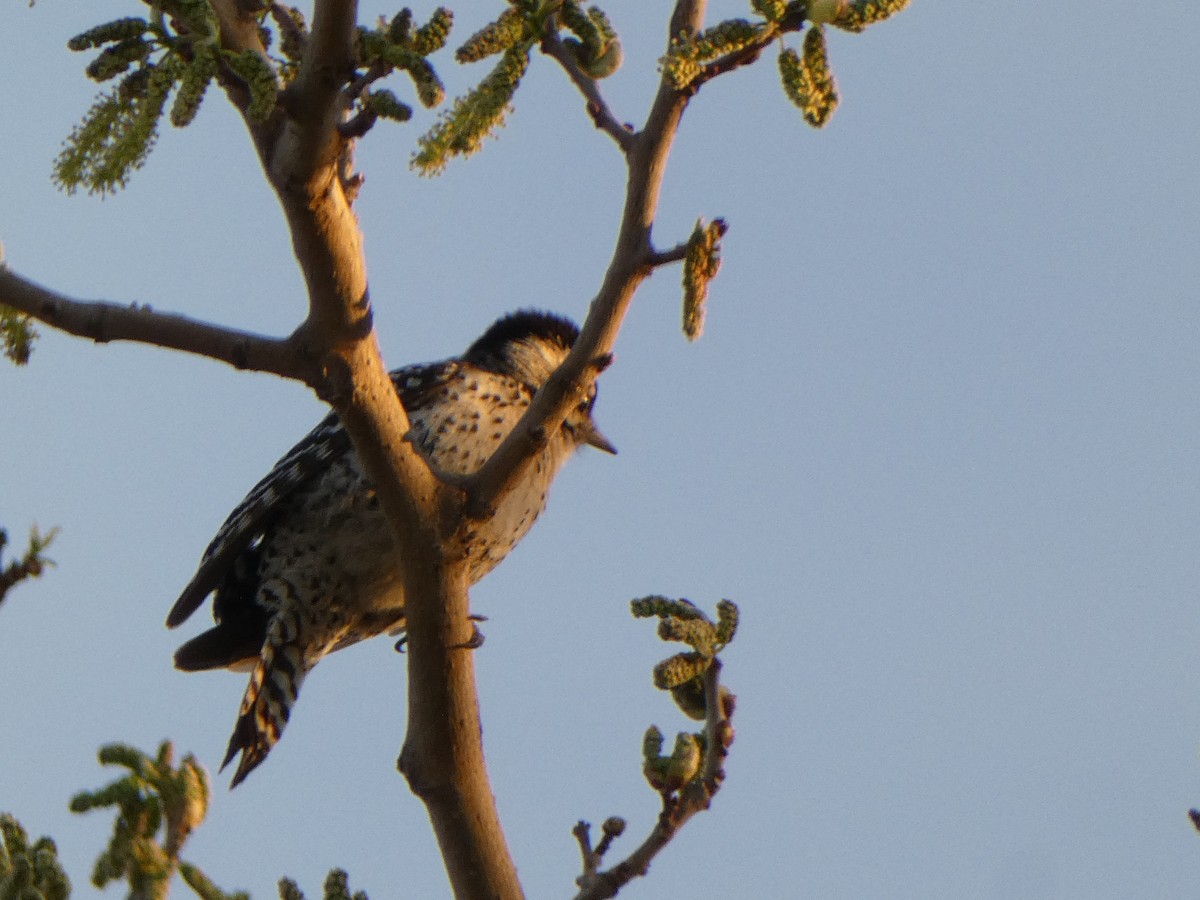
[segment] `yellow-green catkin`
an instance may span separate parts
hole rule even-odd
[[[702,335],[707,313],[708,286],[720,270],[720,241],[728,229],[723,219],[717,219],[706,225],[702,221],[698,222],[689,241],[683,265],[682,281],[684,293],[683,314],[683,331],[689,341],[695,341]]]
[[[477,61],[504,51],[527,39],[531,33],[530,25],[520,11],[510,6],[499,18],[474,34],[455,52],[456,60],[464,63]]]
[[[908,7],[912,0],[843,0],[837,13],[828,23],[842,30],[853,32],[860,32],[871,25],[884,20]]]
[[[834,79],[828,63],[824,30],[822,26],[813,26],[806,32],[802,56],[790,48],[785,48],[779,55],[779,70],[785,94],[800,109],[805,120],[814,127],[823,127],[829,120],[836,108],[839,100]]]

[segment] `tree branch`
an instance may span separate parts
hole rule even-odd
[[[578,882],[582,888],[573,900],[605,900],[616,896],[620,889],[632,879],[647,874],[651,862],[693,816],[709,808],[724,779],[724,764],[734,734],[730,720],[733,702],[730,694],[723,703],[719,680],[721,663],[716,658],[704,675],[706,714],[704,731],[705,747],[703,766],[698,777],[687,783],[678,793],[663,792],[663,806],[657,822],[650,834],[628,857],[606,871],[598,871],[599,858],[611,841],[606,821],[605,838],[593,853],[590,849],[585,827],[576,826],[575,833],[584,857],[584,872]]]
[[[627,157],[632,150],[636,139],[631,126],[622,123],[614,116],[603,97],[596,81],[585,73],[567,50],[552,22],[548,22],[541,45],[542,52],[558,61],[586,100],[586,108],[596,127],[612,137]]]
[[[221,42],[224,49],[238,52],[251,51],[266,55],[261,39],[258,22],[247,8],[247,4],[232,0],[210,0],[212,6],[220,24]]]
[[[688,85],[689,91],[696,92],[706,82],[741,67],[756,62],[765,48],[785,33],[799,31],[807,20],[808,3],[792,1],[788,6],[784,15],[769,27],[751,44],[712,61],[704,66],[701,71]]]
[[[316,388],[321,382],[320,372],[311,359],[290,339],[276,339],[202,322],[179,315],[155,312],[150,306],[136,304],[122,305],[110,302],[74,300],[25,279],[4,267],[0,267],[0,304],[11,307],[61,331],[98,342],[130,341],[191,353],[224,362],[239,369],[264,372],[300,381]]]
[[[410,422],[382,362],[372,323],[361,234],[345,190],[351,181],[343,166],[349,142],[336,130],[352,101],[343,88],[354,79],[353,38],[358,9],[354,0],[316,0],[311,32],[297,77],[280,102],[289,113],[277,133],[256,141],[263,165],[283,207],[309,293],[309,316],[296,335],[317,349],[331,388],[326,398],[335,407],[377,492],[394,534],[405,593],[409,656],[409,723],[400,765],[414,791],[425,801],[453,889],[458,897],[519,897],[521,892],[484,766],[478,704],[469,639],[468,600],[462,556],[447,556],[441,537],[444,487],[404,437]]]
[[[700,72],[689,85],[690,90],[698,90],[706,82],[721,75],[757,61],[768,44],[778,38],[779,32],[771,29],[759,42],[728,54],[705,65]]]
[[[336,131],[349,102],[342,89],[354,76],[353,37],[358,18],[355,0],[317,0],[300,70],[280,102],[286,112],[268,133],[248,120],[264,170],[281,203],[293,241],[294,252],[305,278],[309,300],[309,318],[297,330],[295,338],[312,349],[326,375],[322,396],[335,407],[379,493],[407,561],[438,557],[434,523],[440,483],[403,437],[410,426],[384,365],[373,329],[361,232],[345,190],[350,181],[342,165],[348,143]]]
[[[36,525],[31,529],[28,547],[20,559],[9,562],[7,566],[0,565],[0,604],[8,592],[21,581],[39,578],[47,566],[54,567],[54,562],[42,556],[42,552],[51,544],[58,532],[56,527],[45,535],[41,535]],[[8,540],[7,532],[0,527],[0,561],[2,561],[3,552]]]
[[[629,135],[628,172],[625,203],[614,252],[600,289],[591,304],[580,335],[570,355],[542,387],[522,419],[479,472],[464,481],[467,517],[485,517],[519,481],[526,467],[532,464],[528,448],[536,445],[561,424],[570,408],[582,397],[611,356],[619,329],[637,288],[652,273],[655,262],[651,234],[667,160],[690,94],[679,90],[664,76],[642,131]],[[684,31],[692,33],[701,28],[708,0],[677,0],[667,39]]]
[[[657,267],[683,261],[686,257],[689,245],[689,243],[685,241],[666,251],[653,251],[649,261],[652,266]]]
[[[406,578],[409,624],[410,716],[399,766],[415,792],[426,801],[458,897],[520,897],[515,870],[510,883],[501,882],[505,874],[494,868],[488,884],[466,866],[489,848],[506,851],[495,855],[509,860],[487,783],[480,745],[473,670],[464,615],[468,607],[461,573],[442,568],[425,571],[426,581]],[[443,491],[445,532],[438,546],[450,561],[463,558],[461,545],[474,517],[486,516],[518,482],[532,461],[534,449],[557,427],[607,363],[625,313],[637,287],[653,270],[650,234],[669,151],[689,98],[664,79],[641,132],[624,138],[629,171],[624,211],[612,260],[571,354],[537,394],[522,420],[477,474],[461,481],[462,492]],[[699,30],[706,6],[705,0],[678,0],[670,31]]]
[[[294,137],[283,150],[285,166],[294,177],[310,173],[327,161],[337,124],[342,118],[348,101],[342,94],[342,89],[354,76],[354,36],[357,23],[357,0],[315,0],[312,27],[297,76],[288,89]]]
[[[223,49],[236,52],[254,52],[267,59],[267,54],[262,42],[257,20],[236,0],[210,0],[220,25],[221,44]],[[242,80],[224,63],[219,74],[219,81],[234,107],[244,113],[250,101],[250,94]],[[247,120],[248,124],[253,124],[252,137],[258,142],[271,132],[271,126],[260,123],[251,123]],[[282,117],[280,113],[273,117],[276,128]]]
[[[280,45],[289,44],[294,47],[300,48],[302,53],[307,44],[308,37],[300,27],[290,13],[290,7],[276,2],[270,2],[268,9],[280,33]]]
[[[419,582],[405,582],[424,590],[421,603],[408,593],[406,605],[409,660],[408,728],[397,766],[412,790],[426,805],[456,898],[500,898],[516,900],[524,896],[495,804],[482,747],[482,730],[474,664],[473,624],[468,620],[469,600],[464,568],[441,565],[422,569]]]

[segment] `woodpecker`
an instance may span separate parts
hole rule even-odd
[[[215,627],[184,643],[175,654],[175,667],[187,671],[229,668],[252,671],[222,769],[241,753],[230,787],[235,787],[263,761],[284,730],[304,678],[324,655],[381,633],[400,634],[406,625],[401,567],[380,502],[336,414],[331,414],[284,456],[231,513],[206,550],[197,571],[167,616],[169,629],[183,623],[212,593]],[[578,336],[578,328],[567,319],[539,311],[519,311],[498,320],[458,358],[394,370],[390,375],[412,426],[406,437],[437,473],[466,477],[479,470],[524,414],[537,390],[564,360]],[[594,385],[545,444],[523,480],[482,524],[466,549],[469,583],[476,583],[504,559],[545,508],[549,485],[565,461],[584,444],[615,454],[616,450],[597,428],[591,414],[597,395]]]

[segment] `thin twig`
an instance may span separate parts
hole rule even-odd
[[[649,260],[649,264],[655,267],[666,265],[681,261],[685,259],[688,252],[689,242],[683,242],[670,249],[665,251],[653,251],[650,255]]]
[[[351,118],[339,123],[337,127],[340,135],[349,141],[361,138],[377,123],[378,115],[374,110],[363,108]]]
[[[376,61],[345,88],[346,104],[348,108],[356,100],[360,98],[369,86],[376,81],[385,77],[389,74],[389,67],[381,61]]]
[[[583,71],[565,46],[553,22],[549,22],[541,43],[542,52],[558,61],[585,99],[587,110],[596,127],[612,137],[626,156],[631,153],[637,137],[630,125],[621,123],[612,113],[600,91],[597,82]]]
[[[6,566],[0,565],[0,602],[3,601],[8,591],[23,580],[40,577],[47,566],[53,567],[54,563],[40,554],[50,544],[59,530],[54,528],[44,536],[40,535],[36,526],[32,530],[28,548],[21,559],[12,561]],[[0,527],[0,554],[2,554],[8,540],[6,531]]]
[[[599,292],[593,300],[579,337],[570,355],[542,387],[521,420],[477,474],[464,480],[468,517],[484,517],[511,490],[532,461],[528,448],[561,423],[602,369],[596,364],[612,353],[621,324],[638,287],[653,271],[650,233],[655,218],[668,156],[690,97],[664,76],[642,130],[629,136],[628,167],[625,202],[615,248]],[[668,34],[696,33],[703,22],[707,0],[677,0]]]
[[[759,41],[752,45],[745,47],[721,57],[703,66],[700,73],[689,83],[688,89],[694,92],[709,80],[746,65],[756,62],[767,45],[777,37],[778,33],[772,29]]]
[[[581,828],[586,832],[586,823],[579,823],[573,831],[585,850],[583,875],[576,881],[582,888],[573,900],[605,900],[616,896],[620,889],[632,879],[647,874],[651,862],[693,816],[709,808],[724,779],[724,763],[734,734],[729,717],[732,713],[732,695],[726,694],[726,700],[722,702],[719,679],[720,661],[716,659],[703,676],[707,710],[704,730],[705,750],[703,766],[698,776],[676,793],[667,792],[662,795],[663,806],[656,824],[647,838],[625,859],[605,871],[598,871],[600,846],[593,852],[578,835]]]
[[[736,69],[756,62],[765,48],[784,34],[801,30],[807,20],[807,3],[791,2],[782,17],[774,22],[768,23],[768,27],[749,45],[719,58],[703,66],[700,73],[688,84],[687,90],[695,93],[706,82]]]
[[[627,826],[625,820],[619,817],[609,817],[602,825],[602,837],[594,852],[597,860],[601,860],[611,846],[613,840],[621,835]]]
[[[572,830],[573,835],[579,844],[582,864],[582,875],[579,883],[589,883],[595,876],[598,868],[599,858],[592,848],[590,837],[590,823],[580,820]]]

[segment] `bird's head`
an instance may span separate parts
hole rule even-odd
[[[542,311],[524,310],[507,315],[496,322],[465,352],[466,360],[484,369],[516,379],[535,393],[566,358],[579,335],[578,327],[566,318]],[[594,382],[586,397],[568,414],[562,428],[578,445],[587,444],[610,453],[616,453],[616,449],[594,424],[592,413],[597,393]]]

